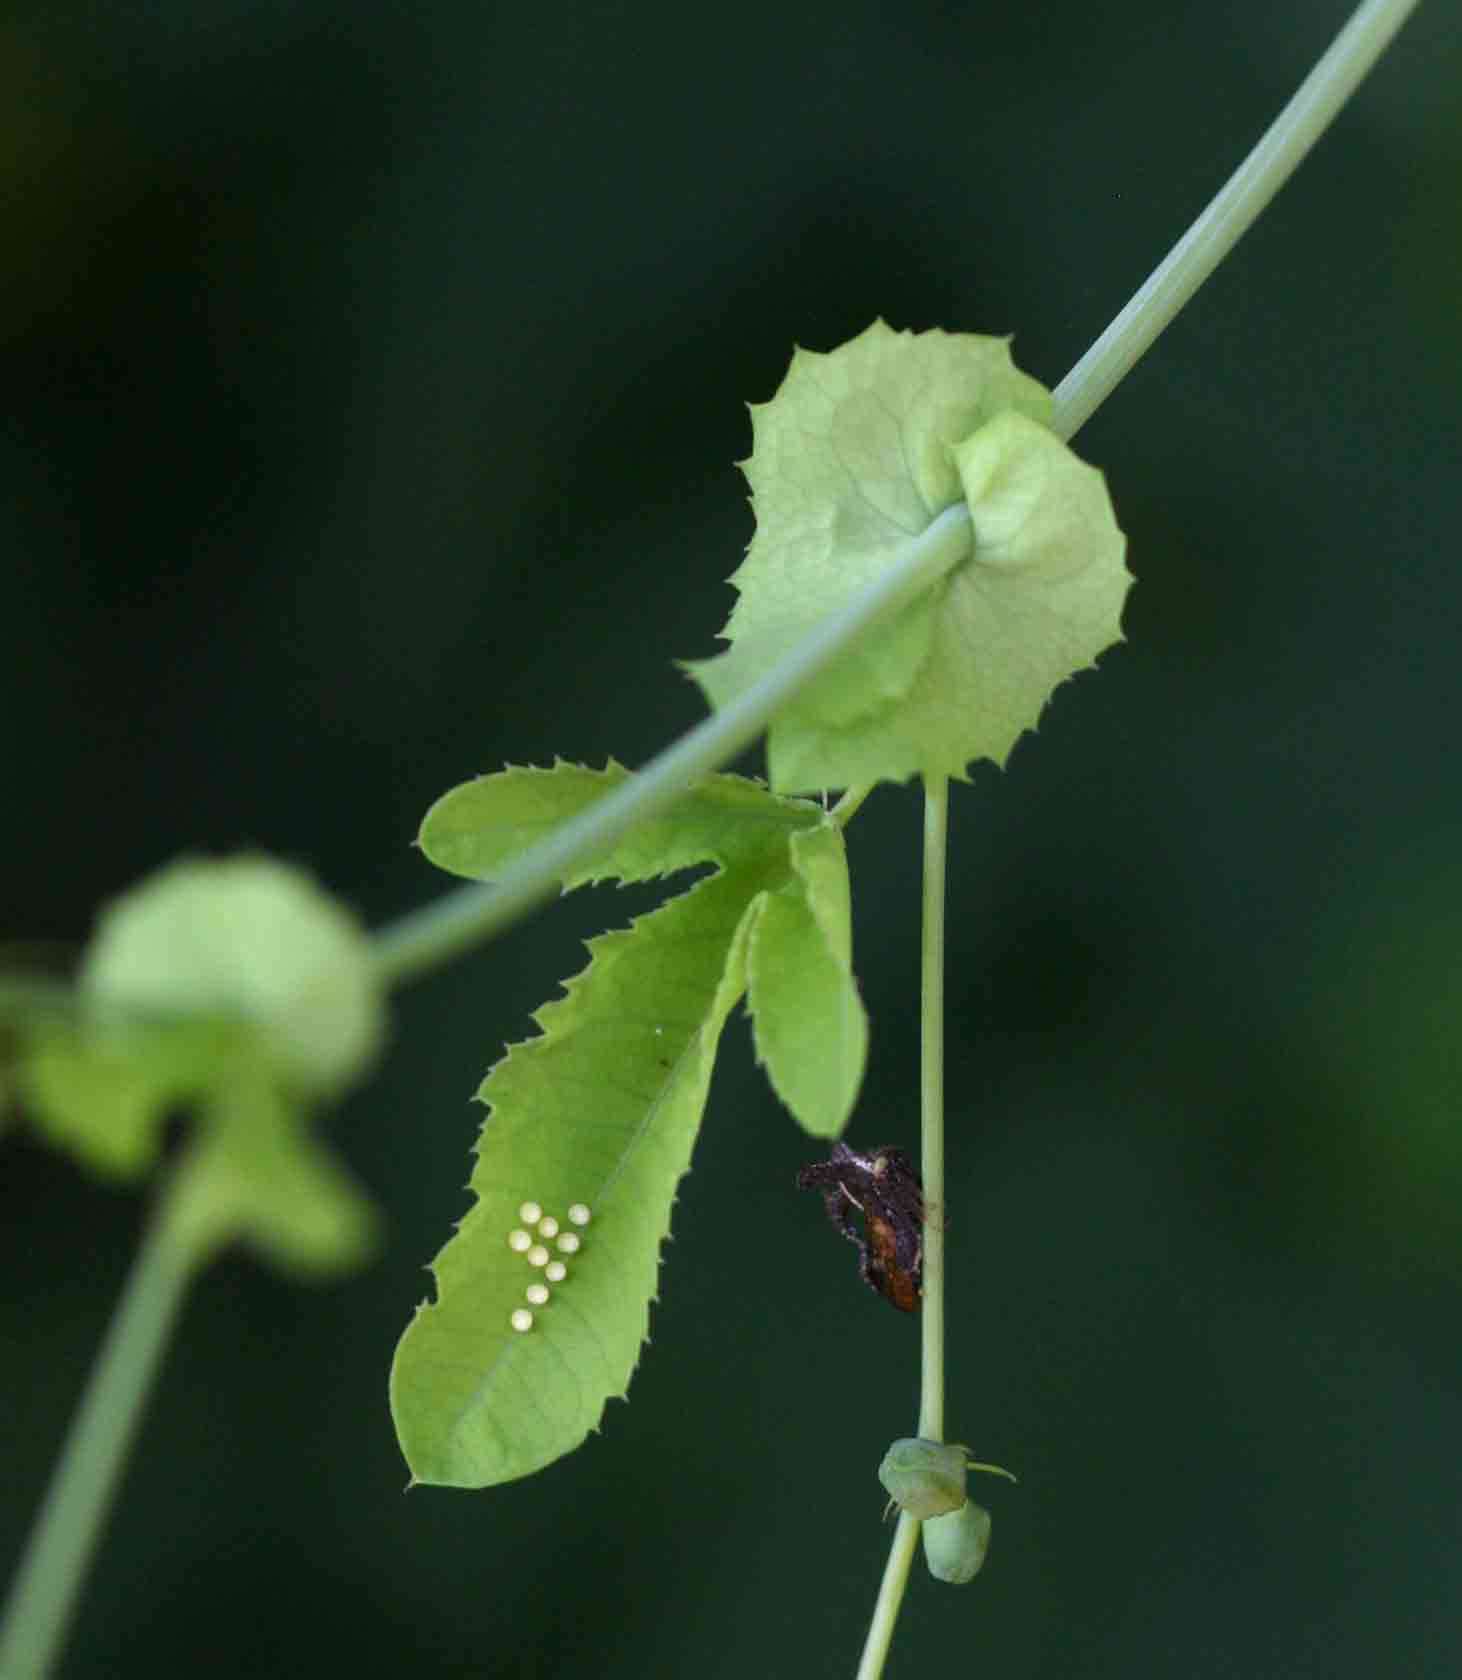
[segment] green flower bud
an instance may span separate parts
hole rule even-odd
[[[878,1472],[880,1480],[895,1504],[916,1518],[925,1519],[955,1512],[966,1503],[966,1478],[967,1448],[961,1445],[936,1442],[919,1438],[904,1438],[894,1442],[888,1450]]]
[[[953,1584],[967,1583],[979,1572],[987,1553],[991,1530],[991,1518],[988,1510],[968,1500],[961,1508],[923,1522],[923,1537],[926,1559],[931,1574],[938,1580]]]

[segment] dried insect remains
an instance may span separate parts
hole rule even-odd
[[[804,1167],[798,1176],[798,1187],[820,1189],[831,1221],[860,1251],[860,1274],[873,1290],[902,1311],[917,1311],[921,1294],[923,1199],[921,1181],[907,1153],[895,1147],[881,1146],[864,1155],[837,1141],[828,1160]],[[862,1214],[863,1230],[859,1232],[854,1214]]]

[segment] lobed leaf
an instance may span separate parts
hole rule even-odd
[[[965,499],[972,514],[971,546],[931,588],[839,659],[772,720],[768,751],[772,786],[790,793],[926,775],[963,776],[970,760],[984,755],[1002,764],[1019,734],[1034,725],[1053,688],[1120,637],[1119,613],[1130,579],[1122,566],[1124,547],[1099,474],[1082,463],[1048,430],[1050,396],[1012,365],[1005,340],[940,332],[898,333],[877,321],[864,334],[824,356],[799,350],[784,383],[770,403],[753,410],[754,449],[747,468],[758,527],[746,560],[732,580],[741,595],[725,629],[729,652],[689,667],[714,706],[724,706],[768,670],[821,619],[853,598],[945,507]]]
[[[157,1015],[228,1020],[252,1027],[284,1078],[305,1091],[336,1092],[359,1074],[378,1049],[384,1030],[384,1008],[364,932],[347,911],[302,872],[266,856],[243,856],[229,859],[181,859],[160,870],[105,909],[84,961],[80,984],[83,998],[97,1016]]]
[[[138,1177],[158,1159],[163,1123],[182,1106],[197,1114],[200,1134],[188,1155],[186,1216],[200,1236],[200,1249],[240,1237],[288,1269],[316,1272],[350,1266],[364,1257],[374,1233],[374,1216],[362,1193],[339,1164],[308,1136],[306,1103],[354,1076],[377,1045],[384,1015],[364,936],[347,912],[299,872],[266,857],[175,862],[139,885],[106,910],[84,961],[80,986],[41,1010],[18,987],[7,1011],[17,1039],[14,1079],[26,1112],[41,1133],[94,1170],[116,1177]]]
[[[187,1217],[209,1245],[241,1237],[279,1269],[303,1275],[329,1274],[355,1267],[372,1253],[378,1232],[374,1207],[339,1160],[311,1137],[301,1108],[261,1067],[250,1078],[246,1072],[214,1092],[206,1108],[204,1134],[189,1167]]]
[[[433,1265],[437,1299],[420,1307],[398,1346],[390,1387],[397,1432],[415,1481],[478,1488],[529,1474],[576,1447],[599,1422],[608,1399],[624,1396],[644,1338],[677,1183],[689,1164],[722,1024],[750,981],[758,1044],[777,1089],[805,1127],[823,1136],[842,1128],[867,1055],[866,1024],[852,977],[847,871],[841,833],[818,806],[776,797],[759,783],[718,775],[697,784],[673,810],[631,832],[572,880],[643,880],[709,861],[719,870],[624,930],[590,941],[591,964],[534,1017],[542,1035],[510,1048],[477,1093],[489,1107],[471,1180],[475,1203]],[[454,788],[428,812],[420,841],[427,855],[455,873],[490,880],[518,850],[619,784],[629,773],[614,763],[599,772],[560,762],[545,770],[516,768]],[[594,1211],[578,1252],[562,1258],[569,1271],[546,1303],[530,1304],[526,1291],[545,1277],[509,1243],[529,1202],[561,1222],[576,1202]],[[514,1329],[512,1314],[532,1311],[531,1329]]]
[[[68,1027],[52,1024],[35,1034],[20,1056],[18,1082],[36,1129],[53,1143],[104,1176],[126,1179],[140,1176],[156,1161],[165,1119],[176,1108],[194,1103],[206,1093],[221,1064],[232,1060],[238,1049],[237,1037],[226,1027],[211,1023],[178,1023],[125,1026],[115,1023],[103,1027],[87,1022]]]

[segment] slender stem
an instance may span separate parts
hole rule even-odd
[[[381,978],[393,984],[432,968],[492,934],[550,895],[565,874],[637,823],[670,805],[694,779],[728,761],[757,736],[771,715],[870,626],[890,616],[945,570],[970,541],[968,509],[948,508],[858,598],[815,631],[761,682],[658,757],[642,774],[534,847],[492,887],[462,888],[382,931],[375,944]],[[0,1633],[0,1673],[8,1680],[39,1680],[53,1660],[189,1279],[206,1249],[187,1217],[178,1217],[184,1197],[176,1183],[158,1210],[108,1332],[17,1577]],[[1417,0],[1365,0],[1258,146],[1122,312],[1056,390],[1055,428],[1073,437],[1230,250],[1327,126],[1414,8]],[[941,782],[926,793],[923,1129],[923,1177],[932,1217],[925,1229],[921,1435],[943,1437],[943,1304],[942,983],[944,841],[947,787]],[[904,1514],[895,1536],[859,1673],[860,1680],[880,1676],[920,1526]]]
[[[844,829],[873,791],[876,784],[869,783],[847,790],[834,807],[830,814],[830,819],[839,827]]]
[[[948,566],[950,548],[969,542],[969,510],[959,504],[943,511],[858,598],[815,630],[759,683],[665,751],[636,777],[525,852],[496,884],[459,888],[381,931],[374,944],[382,980],[394,985],[435,967],[493,935],[550,896],[566,874],[639,822],[669,806],[695,778],[725,764],[757,736],[772,714],[871,625],[894,613]],[[1054,428],[1065,438],[1073,437],[1194,293],[1264,207],[1348,97],[1416,4],[1416,0],[1365,0],[1258,146],[1055,392]]]
[[[529,850],[492,885],[459,888],[380,932],[374,941],[377,968],[385,983],[398,983],[435,966],[497,932],[552,893],[571,869],[609,846],[630,827],[669,807],[697,778],[730,760],[758,736],[769,719],[805,682],[828,666],[865,628],[892,615],[963,557],[971,541],[970,515],[964,503],[942,511],[921,534],[902,549],[894,562],[850,603],[819,626],[764,678],[657,756],[641,773],[566,823]]]
[[[923,1439],[942,1441],[944,1428],[944,1149],[943,1100],[945,926],[948,782],[943,776],[925,780],[921,1005],[921,1169],[925,1200],[922,1265],[921,1346],[921,1392],[918,1434]],[[889,1649],[921,1524],[905,1512],[901,1516],[880,1585],[856,1680],[879,1680]]]
[[[921,1523],[906,1512],[901,1513],[881,1582],[878,1596],[855,1680],[876,1680],[882,1675],[920,1532]]]
[[[40,1680],[53,1666],[187,1285],[201,1259],[203,1247],[182,1210],[187,1194],[176,1177],[158,1204],[101,1347],[17,1573],[0,1630],[0,1674],[7,1680]]]
[[[1056,389],[1054,427],[1065,439],[1073,436],[1114,389],[1250,227],[1338,113],[1413,10],[1418,0],[1364,0],[1252,151],[1140,289]]]
[[[939,1441],[944,1439],[945,1197],[944,1172],[944,1018],[945,915],[948,797],[947,778],[926,779],[924,814],[923,905],[921,1012],[921,1169],[925,1201],[922,1266],[922,1337],[920,1438]]]
[[[1072,437],[1145,352],[1262,211],[1340,109],[1409,14],[1417,0],[1365,0],[1240,168],[1055,392],[1054,428],[1064,437]],[[943,997],[947,782],[926,784],[925,816],[921,1098],[922,1172],[927,1203],[924,1233],[920,1437],[942,1441],[944,1428],[944,1298]],[[880,1675],[907,1580],[916,1522],[904,1515],[887,1564],[857,1680],[874,1680]]]

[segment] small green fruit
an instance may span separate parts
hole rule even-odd
[[[958,1444],[942,1443],[919,1438],[903,1438],[894,1442],[888,1450],[878,1472],[880,1480],[895,1504],[916,1518],[927,1519],[955,1512],[966,1503],[967,1448]]]
[[[988,1549],[991,1530],[991,1518],[988,1510],[968,1500],[960,1509],[926,1521],[923,1526],[923,1538],[927,1563],[931,1573],[938,1580],[953,1584],[967,1583],[980,1571]]]

